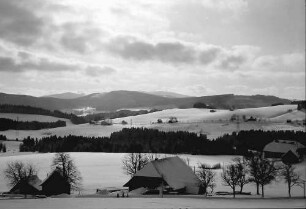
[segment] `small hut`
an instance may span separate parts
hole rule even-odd
[[[14,194],[37,195],[41,193],[41,187],[40,185],[42,181],[39,179],[37,175],[35,175],[28,180],[29,181],[22,180],[18,181],[16,185],[9,191],[9,193]]]
[[[70,192],[71,188],[69,183],[67,181],[63,176],[61,171],[59,169],[55,169],[41,184],[42,188],[42,194],[46,195],[47,196],[63,194],[70,194]]]

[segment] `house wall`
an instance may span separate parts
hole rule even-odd
[[[281,158],[282,156],[283,154],[284,156],[284,153],[274,152],[269,152],[265,151],[264,153],[264,157],[267,158]]]

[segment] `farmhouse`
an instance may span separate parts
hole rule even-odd
[[[42,194],[49,196],[53,195],[64,194],[62,193],[70,194],[70,185],[65,179],[62,174],[62,173],[59,169],[55,169],[42,183],[41,185],[42,187]]]
[[[305,148],[305,146],[300,143],[295,141],[285,140],[274,140],[274,141],[266,145],[263,150],[264,154],[265,157],[270,158],[277,158],[294,159],[294,155],[297,159],[300,159],[302,157],[298,150],[301,149]]]
[[[41,193],[41,187],[40,185],[42,181],[35,175],[29,181],[25,181],[21,180],[9,191],[9,193],[14,194],[25,194],[36,195]]]
[[[133,176],[123,187],[129,187],[129,191],[134,190],[141,187],[149,189],[157,189],[162,187],[166,188],[170,191],[174,191],[182,193],[195,194],[199,193],[199,185],[200,180],[198,178],[193,172],[191,168],[187,165],[186,165],[184,161],[178,157],[171,157],[152,161],[146,165]]]

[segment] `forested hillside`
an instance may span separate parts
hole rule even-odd
[[[208,155],[246,155],[249,149],[262,151],[263,147],[270,142],[277,139],[288,139],[298,141],[305,144],[306,132],[282,131],[242,131],[237,134],[235,133],[229,135],[227,134],[215,140],[208,140],[205,135],[198,135],[194,133],[185,132],[181,131],[177,132],[164,132],[152,129],[138,128],[126,128],[118,132],[113,133],[110,137],[95,137],[73,136],[71,135],[63,137],[52,136],[44,138],[38,141],[32,138],[23,139],[23,143],[20,147],[20,151],[58,152],[135,152],[152,153],[182,153]]]

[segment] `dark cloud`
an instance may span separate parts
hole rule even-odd
[[[125,59],[130,59],[134,60],[143,61],[157,60],[161,62],[175,64],[194,64],[207,65],[214,64],[221,69],[228,69],[233,70],[238,69],[241,65],[247,61],[247,55],[234,51],[238,49],[229,50],[229,51],[216,46],[204,46],[198,47],[191,45],[178,42],[162,42],[155,44],[139,40],[133,37],[118,37],[113,39],[106,44],[106,48],[112,53]]]
[[[63,31],[62,37],[61,37],[60,41],[63,47],[71,51],[82,54],[90,52],[95,51],[99,48],[100,44],[100,43],[99,39],[107,32],[100,30],[89,23],[80,22],[82,23],[67,23],[59,27],[59,30]]]
[[[21,51],[22,52],[18,52],[18,57],[19,57],[24,60],[31,58],[32,55],[29,53]]]
[[[165,62],[180,63],[191,63],[195,61],[195,57],[196,53],[194,49],[191,47],[189,47],[177,42],[178,43],[160,43],[155,46],[155,51],[156,57],[160,60]]]
[[[93,77],[104,75],[108,75],[112,74],[116,72],[116,70],[110,67],[106,67],[94,66],[88,66],[86,69],[86,74]]]
[[[29,70],[35,70],[48,72],[61,71],[71,71],[75,70],[79,68],[76,64],[72,64],[53,61],[46,58],[41,58],[34,60],[26,59],[28,60],[22,61],[18,61],[15,59],[11,57],[1,57],[0,55],[0,72],[21,72]]]
[[[34,12],[27,7],[27,3],[33,5],[31,1],[7,0],[0,0],[0,37],[8,41],[27,46],[32,44],[37,41],[38,37],[43,33],[44,21],[41,17],[36,16]],[[36,7],[40,4],[37,2]]]
[[[226,69],[235,70],[239,69],[239,67],[247,61],[247,59],[244,55],[240,54],[238,55],[228,55],[222,60],[221,61],[218,66],[222,69]]]
[[[87,51],[86,39],[84,37],[72,35],[68,36],[69,35],[66,35],[61,38],[61,42],[64,47],[72,51],[83,54]]]
[[[218,48],[210,48],[206,50],[204,50],[202,51],[199,56],[199,62],[202,64],[206,65],[211,63],[216,60],[221,50]]]
[[[126,37],[120,37],[112,40],[106,45],[107,49],[112,53],[120,56],[125,59],[144,60],[158,60],[163,62],[180,63],[191,63],[195,61],[195,51],[192,47],[184,45],[178,42],[170,43],[163,43],[153,44],[138,40],[134,38]]]

